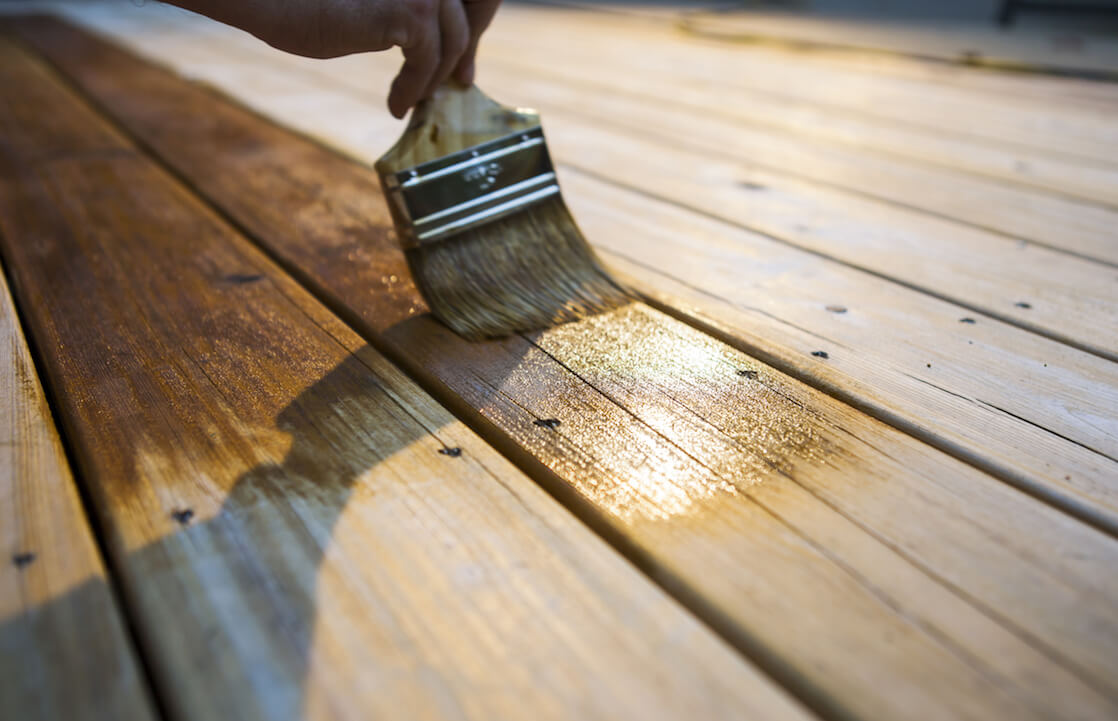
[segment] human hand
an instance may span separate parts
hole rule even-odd
[[[472,84],[479,37],[491,21],[501,0],[244,0],[232,3],[225,0],[172,0],[175,4],[248,31],[273,46],[285,51],[309,57],[327,58],[368,51],[378,51],[401,47],[405,62],[391,85],[388,100],[389,112],[401,119],[411,107],[434,92],[437,87],[451,75],[464,84]]]

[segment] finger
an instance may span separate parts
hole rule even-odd
[[[390,112],[399,119],[422,98],[439,64],[440,40],[437,13],[432,5],[431,11],[417,14],[409,18],[404,35],[399,43],[404,54],[404,63],[391,85],[388,102]]]
[[[469,26],[461,0],[441,0],[439,13],[440,47],[440,56],[438,66],[426,89],[423,97],[429,97],[435,90],[450,74],[457,64],[469,42]]]
[[[469,42],[454,72],[455,78],[460,82],[467,85],[472,84],[475,73],[475,59],[480,38],[491,22],[502,0],[463,0],[466,15],[469,26]]]

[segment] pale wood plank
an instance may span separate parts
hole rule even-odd
[[[1118,550],[1111,539],[780,374],[747,356],[642,306],[531,337],[468,345],[401,301],[414,293],[383,229],[391,225],[371,172],[338,159],[233,107],[210,98],[207,124],[173,122],[207,95],[96,42],[40,27],[32,38],[146,143],[267,246],[333,305],[504,447],[519,448],[551,471],[553,486],[594,507],[598,520],[638,550],[643,565],[739,644],[823,710],[886,719],[920,707],[927,717],[1109,716],[1117,694],[1106,670],[1115,656],[1108,597]]]
[[[0,275],[0,544],[4,556],[0,561],[0,717],[30,721],[75,720],[137,720],[154,718],[145,683],[124,628],[70,470],[41,387],[4,277]]]
[[[884,52],[1008,70],[1076,74],[1111,80],[1118,79],[1118,41],[1109,34],[1023,27],[1001,28],[991,22],[905,18],[846,18],[754,12],[733,11],[689,13],[685,20],[688,29],[723,41],[786,43],[788,49],[799,47]]]
[[[734,37],[734,32],[716,32],[712,35],[692,32],[688,26],[695,19],[704,27],[715,25],[719,16],[713,14],[724,11],[740,11],[740,5],[729,2],[720,7],[702,8],[689,7],[658,8],[653,12],[630,12],[626,6],[606,6],[561,0],[533,0],[533,4],[544,4],[589,10],[625,11],[631,17],[655,20],[693,38],[711,40],[720,45],[733,44],[738,52],[806,67],[838,68],[899,77],[975,91],[985,94],[995,93],[1013,97],[1039,99],[1047,103],[1074,104],[1090,109],[1114,109],[1118,98],[1118,84],[1071,73],[1022,72],[1018,69],[996,69],[974,63],[972,56],[931,58],[899,53],[867,51],[859,52],[851,46],[836,50],[822,45],[755,42]],[[1085,44],[1083,33],[1055,28],[1048,39],[1048,49],[1074,54],[1091,42],[1090,33]],[[1108,43],[1112,41],[1104,35],[1098,35],[1093,38]],[[1036,38],[1037,28],[1025,30]],[[988,24],[987,31],[1000,32]],[[1006,39],[1013,39],[1012,31]],[[749,12],[756,14],[756,7]]]
[[[493,38],[520,37],[526,53],[539,53],[561,65],[577,53],[597,57],[604,72],[613,68],[628,68],[634,77],[662,74],[685,75],[696,85],[718,87],[730,99],[742,91],[761,92],[813,102],[840,112],[862,115],[985,140],[999,144],[1017,145],[1113,166],[1118,160],[1114,142],[1117,136],[1110,110],[1055,105],[1043,99],[993,97],[973,90],[925,83],[921,80],[845,70],[839,65],[797,62],[795,54],[780,52],[742,53],[739,45],[702,40],[647,23],[637,24],[605,15],[566,10],[509,6],[495,22]],[[539,44],[525,45],[524,33],[539,35]]]
[[[487,71],[497,62],[516,72],[576,86],[580,94],[602,100],[591,107],[616,117],[637,117],[654,127],[688,128],[681,140],[717,139],[720,149],[744,148],[747,162],[865,193],[882,199],[979,224],[992,224],[1000,230],[1035,238],[1049,226],[1035,218],[1049,218],[1071,198],[1118,207],[1118,167],[1100,165],[895,123],[847,114],[797,99],[751,92],[727,93],[709,83],[697,83],[689,70],[651,73],[633,72],[622,65],[606,72],[593,53],[568,52],[560,65],[541,52],[530,53],[515,33],[498,34],[483,47]],[[1096,249],[1082,240],[1074,248],[1088,252]],[[628,104],[630,109],[611,108],[611,102]],[[688,120],[681,124],[676,118],[685,112]],[[1085,213],[1099,212],[1089,205]]]
[[[169,710],[189,719],[406,718],[808,718],[796,704],[373,350],[25,54],[1,44],[0,231],[48,369],[135,611],[135,620]],[[199,107],[178,120],[207,127]]]
[[[735,92],[725,84],[750,70],[737,68],[731,57],[721,59],[716,80],[708,71],[716,60],[681,56],[654,68],[644,68],[636,43],[622,56],[611,46],[627,42],[572,47],[564,38],[577,30],[560,24],[555,34],[528,35],[522,26],[495,33],[485,46],[486,56],[495,56],[517,69],[498,74],[499,67],[487,66],[487,84],[522,96],[547,110],[574,107],[601,120],[656,132],[680,145],[728,155],[746,165],[845,190],[1027,240],[1115,263],[1118,259],[1112,232],[1118,221],[1118,167],[1090,162],[1070,162],[924,131],[877,123],[867,127],[859,118],[831,118],[827,108],[809,104],[807,122],[767,99]],[[1053,134],[1068,132],[1060,110],[1049,110]],[[572,105],[557,88],[549,98],[544,90],[562,86],[589,102]],[[1000,115],[1028,117],[1025,110],[1003,100]],[[1118,140],[1118,136],[1099,140],[1097,157],[1103,157]],[[845,146],[868,138],[875,153]],[[927,116],[930,123],[950,108],[930,108]],[[535,90],[525,86],[524,77],[533,77]],[[805,135],[804,126],[823,128]],[[1037,179],[1042,188],[1024,187]],[[974,169],[994,178],[975,176]],[[1085,196],[1091,203],[1070,196]]]
[[[651,13],[638,6],[633,13],[625,6],[604,6],[612,12],[624,11],[632,16],[657,20],[689,35],[734,44],[739,52],[763,56],[802,66],[838,67],[865,72],[890,75],[961,88],[1020,97],[1079,104],[1094,109],[1107,108],[1113,110],[1118,99],[1118,87],[1114,83],[1081,77],[1066,73],[1026,72],[985,67],[965,51],[959,55],[942,56],[937,59],[901,53],[867,51],[859,52],[855,46],[846,46],[836,51],[823,44],[805,45],[759,42],[734,36],[733,28],[721,28],[716,25],[723,12],[741,10],[729,2],[720,7],[704,8],[657,8]],[[1056,30],[1047,40],[1047,50],[1057,50],[1073,56],[1093,39],[1084,40],[1083,33]],[[545,0],[534,0],[540,3],[586,9],[603,9],[603,5]],[[1024,45],[1034,42],[1038,33],[1034,29],[1025,31],[1033,36],[1025,40]],[[1013,34],[1000,40],[1013,46]],[[987,25],[986,32],[999,32],[993,26]],[[1093,40],[1110,41],[1104,36],[1095,36]],[[819,19],[808,16],[810,23]],[[714,33],[703,33],[712,28]],[[749,14],[756,15],[756,8]]]
[[[980,93],[988,97],[1002,96],[1043,102],[1051,106],[1080,108],[1087,111],[1113,112],[1118,110],[1118,84],[1063,75],[1008,72],[966,65],[931,62],[924,59],[877,54],[828,53],[813,54],[797,54],[793,61],[811,66],[842,67],[861,72],[890,75],[935,85],[943,85]],[[748,46],[740,49],[745,52],[766,52],[763,48]]]

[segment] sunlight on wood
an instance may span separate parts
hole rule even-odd
[[[571,370],[654,429],[671,427],[674,443],[693,457],[702,459],[701,471],[682,456],[672,459],[654,457],[650,447],[619,444],[603,416],[570,408],[563,423],[578,426],[578,431],[612,446],[600,452],[629,459],[623,465],[638,472],[586,487],[585,491],[594,503],[627,523],[640,519],[664,520],[683,514],[701,513],[705,502],[726,494],[733,495],[770,477],[774,470],[787,473],[793,466],[816,463],[828,454],[828,443],[817,433],[817,418],[780,394],[779,382],[767,368],[744,360],[742,354],[704,335],[677,332],[679,327],[639,303],[618,310],[532,336],[531,341],[551,357],[561,357]],[[733,451],[718,434],[712,434],[709,419],[694,427],[681,422],[679,410],[708,389],[716,389],[727,416],[748,419],[730,432]],[[511,397],[522,396],[539,377],[532,367],[536,361],[526,359],[502,388]]]

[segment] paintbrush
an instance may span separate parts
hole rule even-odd
[[[632,296],[611,278],[582,235],[562,199],[536,111],[501,106],[474,87],[448,82],[415,108],[403,136],[375,165],[414,279],[433,314],[458,334],[472,341],[544,328],[620,306]]]

